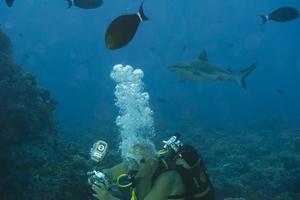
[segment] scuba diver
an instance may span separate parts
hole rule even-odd
[[[182,144],[178,134],[173,136],[168,140],[164,142],[164,148],[157,153],[153,144],[139,143],[134,145],[134,158],[129,158],[111,168],[100,171],[94,171],[90,173],[89,182],[95,194],[92,194],[99,200],[148,200],[215,200],[214,191],[213,187],[206,172],[203,160],[195,149],[191,146],[186,144]]]

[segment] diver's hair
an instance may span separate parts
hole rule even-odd
[[[145,140],[145,141],[133,144],[132,149],[131,156],[135,159],[137,160],[142,159],[142,158],[147,160],[152,159],[157,160],[159,155],[158,154],[155,145],[149,140]]]

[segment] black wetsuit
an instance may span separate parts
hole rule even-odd
[[[176,166],[174,162],[170,162],[166,161],[162,158],[159,163],[159,165],[154,174],[152,177],[152,185],[153,185],[156,179],[163,173],[167,171],[173,170],[177,171],[180,175],[185,185],[185,188],[186,192],[182,194],[168,196],[168,199],[172,199],[197,200],[215,200],[214,190],[213,187],[205,170],[203,161],[201,159],[200,165],[195,167],[194,169],[186,169],[182,167],[178,166]],[[200,172],[200,181],[196,179],[194,181],[195,174]]]

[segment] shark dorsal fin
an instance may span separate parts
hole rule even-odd
[[[204,49],[203,49],[199,57],[198,58],[203,61],[208,61],[207,54],[206,50]]]

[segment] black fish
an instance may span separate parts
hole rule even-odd
[[[286,93],[286,92],[280,89],[277,89],[276,92],[281,95],[285,95]]]
[[[154,53],[155,51],[156,53],[156,48],[154,47],[150,47],[149,50]]]
[[[120,16],[113,20],[106,31],[105,38],[105,43],[107,48],[112,49],[116,49],[120,48],[124,46],[132,40],[135,34],[140,23],[140,22],[145,21],[149,19],[144,13],[143,8],[143,2],[140,7],[139,12],[134,14],[124,15]]]
[[[268,20],[272,20],[280,22],[284,22],[289,21],[295,19],[299,16],[299,12],[294,8],[290,7],[283,7],[278,9],[277,9],[270,13],[271,14],[265,15],[257,15],[260,16],[262,18],[263,22],[263,24],[267,22]]]
[[[103,0],[65,0],[68,2],[69,8],[73,6],[74,5],[81,8],[86,9],[92,9],[100,7],[103,3]]]
[[[81,62],[84,64],[90,64],[92,62],[90,60],[86,59]]]
[[[185,53],[187,48],[185,44],[181,49],[181,52],[184,53]]]
[[[217,20],[216,23],[219,24],[223,24],[223,20]]]
[[[230,43],[229,42],[228,47],[233,48],[235,46],[234,43]]]
[[[6,0],[6,3],[8,7],[12,7],[12,6],[14,2],[14,0]]]
[[[31,57],[27,54],[25,54],[24,53],[23,58],[27,60],[28,59]]]
[[[167,103],[167,101],[163,98],[157,98],[157,101],[160,103]]]

